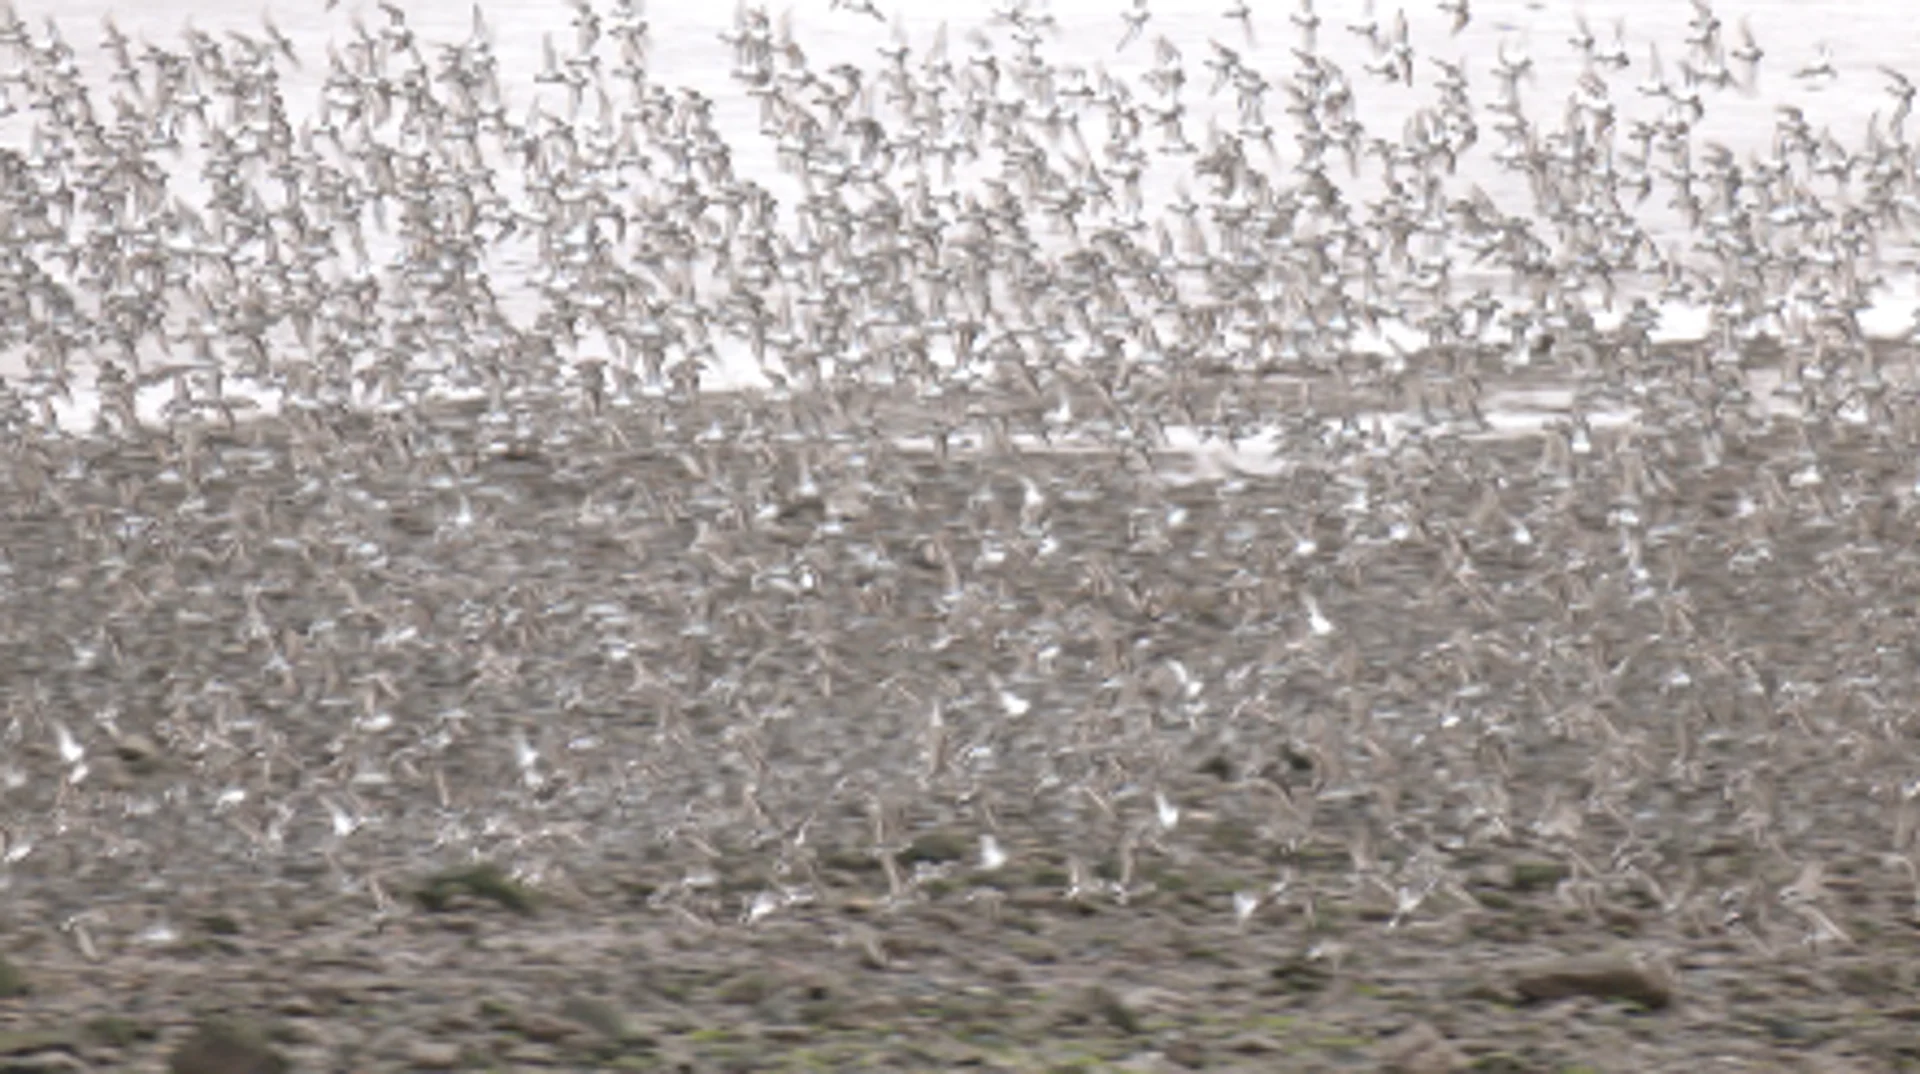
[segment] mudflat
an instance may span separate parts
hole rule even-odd
[[[679,421],[726,434],[657,450],[661,416],[580,421],[564,443],[471,418],[348,426],[263,422],[200,442],[14,444],[1,523],[10,614],[0,637],[6,688],[0,1070],[298,1070],[1894,1070],[1914,1060],[1916,940],[1904,623],[1915,597],[1910,456],[1883,431],[1752,425],[1703,458],[1697,438],[1647,435],[1561,453],[1541,439],[1388,446],[1392,467],[1321,468],[1303,441],[1282,473],[1182,485],[1107,455],[893,452],[882,436],[788,444],[735,401]]]

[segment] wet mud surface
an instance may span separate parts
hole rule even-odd
[[[725,432],[678,448],[655,419],[580,421],[565,444],[453,418],[351,428],[277,424],[110,448],[14,443],[0,544],[6,549],[4,836],[0,1069],[160,1070],[214,1017],[257,1037],[253,1063],[277,1053],[298,1070],[1651,1070],[1895,1070],[1916,1056],[1910,727],[1914,569],[1912,454],[1891,432],[1756,427],[1722,436],[1710,460],[1695,437],[1399,445],[1377,468],[1321,466],[1303,442],[1284,473],[1173,486],[1131,463],[1092,456],[897,453],[856,435],[795,448],[771,424],[719,405],[682,425]]]

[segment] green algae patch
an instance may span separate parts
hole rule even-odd
[[[55,1030],[14,1030],[0,1032],[0,1057],[15,1056],[58,1050],[71,1050],[78,1044],[72,1035]]]
[[[0,999],[21,997],[30,994],[31,988],[23,971],[3,957],[0,957]]]
[[[415,901],[427,912],[438,913],[450,911],[458,898],[463,897],[491,902],[520,915],[530,916],[536,911],[536,901],[532,890],[513,879],[496,864],[484,862],[435,874],[414,890]]]
[[[102,1015],[87,1020],[82,1026],[83,1033],[92,1042],[113,1047],[124,1048],[139,1042],[155,1040],[158,1034],[151,1026],[125,1017],[113,1015]]]
[[[290,1069],[288,1061],[268,1043],[266,1036],[253,1026],[243,1022],[222,1018],[206,1019],[172,1053],[168,1061],[168,1074],[283,1074]]]

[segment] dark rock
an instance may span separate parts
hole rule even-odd
[[[929,832],[916,838],[901,856],[899,864],[910,867],[919,863],[940,864],[963,860],[969,855],[972,845],[964,836],[949,832]]]
[[[75,1051],[76,1041],[67,1034],[55,1031],[35,1030],[0,1030],[0,1064],[37,1058],[44,1053]]]
[[[627,1018],[618,1008],[604,1000],[592,997],[574,996],[565,1001],[560,1010],[560,1015],[592,1030],[611,1041],[618,1042],[627,1039],[631,1031]]]
[[[1626,1000],[1654,1010],[1670,1007],[1675,997],[1675,984],[1671,973],[1660,967],[1617,956],[1580,956],[1542,962],[1523,968],[1514,975],[1513,988],[1523,1003],[1549,1002],[1580,995]]]
[[[168,1074],[285,1074],[291,1069],[287,1059],[271,1047],[255,1029],[241,1023],[224,1019],[209,1019],[201,1022],[194,1032],[174,1049],[168,1060]]]
[[[143,734],[134,733],[120,737],[114,744],[114,753],[127,772],[136,776],[145,776],[157,773],[164,767],[161,750],[155,741]]]
[[[449,910],[457,897],[491,901],[520,915],[532,915],[535,910],[534,896],[531,890],[514,880],[497,865],[484,862],[461,868],[445,871],[428,878],[414,893],[415,898],[424,910],[437,913]]]
[[[1469,1061],[1459,1048],[1428,1023],[1418,1023],[1390,1037],[1381,1047],[1383,1069],[1398,1074],[1447,1074],[1467,1068]]]
[[[31,989],[23,972],[5,958],[0,957],[0,999],[14,998],[29,995]]]

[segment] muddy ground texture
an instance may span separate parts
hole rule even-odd
[[[505,430],[373,423],[336,435],[266,424],[204,443],[195,504],[166,442],[83,448],[78,464],[17,443],[0,514],[10,624],[0,635],[7,885],[0,906],[0,1071],[775,1070],[1881,1071],[1920,1067],[1920,926],[1898,785],[1910,776],[1915,580],[1912,448],[1891,431],[1729,427],[1716,460],[1690,435],[1642,438],[1632,452],[1667,479],[1637,481],[1619,444],[1556,459],[1537,442],[1436,448],[1367,477],[1379,523],[1354,521],[1354,487],[1314,464],[1233,484],[1174,487],[1096,457],[821,460],[816,499],[791,458],[740,433],[683,452],[646,421],[560,449]],[[1613,513],[1628,499],[1643,518],[1650,584],[1687,593],[1686,612],[1636,591]],[[596,641],[588,604],[623,603],[652,681]],[[1815,936],[1784,896],[1813,860],[1824,869],[1816,904],[1845,937]],[[462,459],[477,524],[423,478],[437,459]],[[991,748],[926,760],[928,703],[940,698],[951,741]],[[67,787],[51,719],[85,741],[89,774]],[[541,751],[539,787],[514,768],[513,729]],[[744,518],[712,492],[721,485],[778,510]],[[430,748],[419,731],[457,705],[465,722]],[[774,564],[813,566],[815,588],[770,583]],[[1046,518],[1021,520],[1023,477],[1047,492]],[[1376,540],[1392,507],[1414,522],[1413,537]],[[327,800],[366,818],[351,834],[329,828]],[[1503,770],[1504,807],[1467,785]],[[1156,823],[1155,789],[1181,811],[1172,828]],[[1306,593],[1335,628],[1322,636],[1301,610]],[[365,707],[390,710],[394,727],[353,724]],[[982,862],[986,831],[1006,861]],[[1171,661],[1206,684],[1188,693]],[[113,735],[88,718],[111,705]]]

